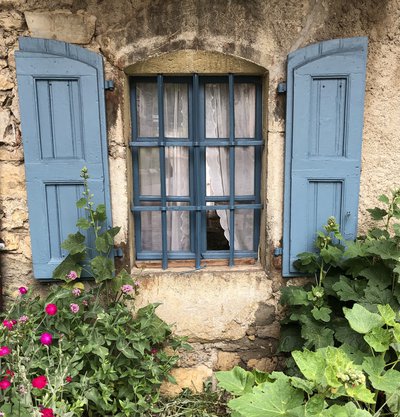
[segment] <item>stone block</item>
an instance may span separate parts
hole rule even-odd
[[[216,369],[219,370],[229,370],[240,363],[240,357],[237,353],[220,351],[219,353],[218,351],[218,357],[216,365]]]
[[[260,371],[267,372],[273,372],[276,368],[278,364],[278,358],[276,357],[270,357],[272,358],[251,359],[247,362],[247,364],[248,368],[252,369],[256,369]]]
[[[21,29],[24,23],[24,21],[21,15],[14,11],[3,11],[5,12],[0,12],[0,27],[4,29],[5,30],[9,31]]]
[[[171,374],[176,380],[177,384],[175,384],[168,382],[163,383],[161,387],[161,394],[168,396],[174,396],[178,395],[183,389],[188,388],[194,392],[202,392],[204,383],[207,379],[212,377],[212,370],[204,365],[201,365],[196,367],[190,368],[177,368],[172,370]]]
[[[29,31],[33,37],[52,39],[78,44],[89,44],[95,32],[96,17],[82,12],[74,13],[63,10],[57,10],[59,11],[39,12],[33,11],[29,12],[25,12],[25,16]]]
[[[10,72],[7,68],[2,68],[4,69],[0,70],[0,90],[11,90],[15,85]]]

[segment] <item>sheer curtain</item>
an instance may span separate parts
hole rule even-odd
[[[164,96],[164,121],[165,137],[183,140],[188,139],[188,96],[187,83],[165,83]],[[227,84],[218,83],[205,85],[206,138],[229,138],[229,92]],[[189,155],[187,147],[177,146],[167,146],[165,150],[166,190],[167,196],[189,196]],[[206,147],[206,175],[208,196],[227,196],[226,201],[229,202],[229,147]],[[255,88],[253,84],[240,83],[235,85],[235,138],[251,138],[255,136]],[[141,82],[138,86],[138,131],[140,137],[159,137],[158,106],[156,84]],[[159,147],[139,149],[140,195],[161,196],[160,175],[160,158]],[[235,147],[235,195],[254,195],[254,147]],[[190,232],[189,211],[167,211],[167,234],[168,250],[177,251],[190,251]],[[157,211],[141,212],[142,250],[161,250],[161,213]],[[246,210],[235,211],[235,250],[253,250],[253,210]],[[230,241],[229,210],[217,210],[226,239]],[[175,202],[168,205],[185,205],[185,202]],[[146,204],[159,205],[159,201]]]
[[[229,90],[227,84],[206,84],[205,90],[206,104],[206,138],[229,138]],[[208,147],[206,152],[207,186],[207,196],[229,196],[229,151],[227,147]],[[255,134],[255,87],[251,84],[240,83],[235,85],[234,89],[235,103],[235,138],[253,138]],[[254,195],[254,147],[235,147],[235,195]],[[236,250],[253,250],[253,210],[244,209],[235,211],[235,227],[234,246]],[[224,230],[225,237],[230,243],[230,216],[228,210],[217,210],[221,226]]]

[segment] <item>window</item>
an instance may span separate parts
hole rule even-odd
[[[133,209],[135,220],[136,250],[138,260],[162,260],[163,269],[168,266],[168,260],[179,259],[193,259],[198,269],[202,259],[227,258],[232,266],[236,258],[256,258],[259,238],[260,200],[260,172],[262,146],[261,111],[261,80],[256,77],[223,76],[219,77],[200,76],[196,75],[188,77],[170,77],[164,76],[131,78],[132,138],[131,144],[133,159],[134,191]]]

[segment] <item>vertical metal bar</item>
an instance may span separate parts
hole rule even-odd
[[[188,140],[191,146],[188,148],[189,156],[189,189],[190,205],[194,207],[196,203],[195,201],[196,189],[195,185],[196,181],[197,173],[195,169],[195,155],[194,140],[193,109],[194,98],[193,89],[193,78],[192,76],[188,85],[188,113],[189,135]],[[190,251],[194,253],[196,252],[196,231],[195,227],[196,223],[196,212],[191,211],[189,212],[190,224]]]
[[[254,186],[255,200],[257,204],[261,202],[261,163],[263,147],[258,145],[254,149],[255,155],[255,170],[254,174],[255,182]],[[255,86],[256,90],[256,105],[255,112],[256,127],[255,138],[258,140],[262,139],[262,84],[256,82]],[[261,209],[255,209],[253,213],[254,217],[253,230],[253,249],[257,251],[257,249],[259,242],[260,231]]]
[[[234,200],[235,188],[235,148],[234,144],[235,132],[234,99],[234,75],[229,73],[229,140],[230,144],[229,149],[229,165],[230,191],[229,195],[230,199],[230,234],[229,232],[230,237],[229,248],[230,246],[229,257],[229,266],[234,266],[234,249],[235,232],[234,228],[235,224]]]
[[[200,172],[205,168],[201,166],[200,159],[200,153],[201,149],[198,145],[199,138],[199,134],[198,130],[199,126],[199,78],[198,74],[193,74],[193,95],[194,99],[193,104],[193,134],[194,156],[194,182],[195,204],[197,208],[195,215],[195,225],[196,229],[195,244],[195,268],[200,270],[201,264],[201,240],[202,236],[201,229],[201,211],[198,209],[201,205],[201,177]]]
[[[162,237],[162,268],[167,270],[168,264],[167,232],[167,223],[166,200],[166,188],[165,165],[165,148],[164,125],[164,106],[163,99],[164,95],[163,86],[163,77],[160,73],[157,77],[158,105],[159,119],[159,144],[160,166],[160,173],[161,195],[161,215]]]

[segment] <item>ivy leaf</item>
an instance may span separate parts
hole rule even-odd
[[[86,248],[85,243],[85,236],[83,235],[79,232],[78,232],[74,234],[69,234],[67,239],[62,243],[61,247],[66,250],[72,255],[79,253],[83,253],[84,252]]]
[[[325,322],[329,322],[330,320],[330,314],[332,311],[330,308],[326,307],[322,307],[320,308],[314,307],[312,311],[311,312],[313,316],[316,320],[320,320]]]
[[[289,382],[279,378],[276,382],[271,383],[267,382],[258,386],[254,392],[246,394],[238,398],[232,400],[228,402],[229,407],[247,417],[280,417],[289,415],[292,410],[302,405],[304,396],[303,392],[292,387]]]
[[[309,303],[307,292],[303,288],[295,286],[290,286],[281,288],[281,296],[280,300],[281,304],[286,305],[308,305]]]
[[[386,210],[376,207],[372,209],[368,209],[366,210],[370,213],[373,220],[381,220],[388,214]]]
[[[344,307],[343,310],[346,318],[349,322],[351,328],[357,332],[363,334],[370,332],[373,328],[382,326],[384,323],[383,319],[378,314],[372,313],[362,306],[358,304],[353,304],[355,305],[351,309]]]
[[[88,201],[84,198],[80,198],[76,203],[76,207],[79,208],[84,208],[86,206],[87,202]]]
[[[89,221],[85,218],[79,218],[76,224],[77,227],[82,229],[85,230],[89,229],[90,227],[91,226]]]
[[[99,283],[108,279],[112,279],[114,272],[114,268],[112,260],[106,257],[101,256],[97,256],[91,260],[90,265],[94,275],[96,283]]]
[[[228,371],[224,371],[216,372],[216,377],[218,381],[220,386],[226,390],[234,395],[242,395],[246,393],[250,393],[255,382],[255,378],[253,374],[237,366],[235,366],[232,370]]]
[[[391,334],[389,330],[378,327],[373,329],[368,333],[364,337],[365,341],[370,345],[375,352],[386,352],[389,348],[391,341]]]

